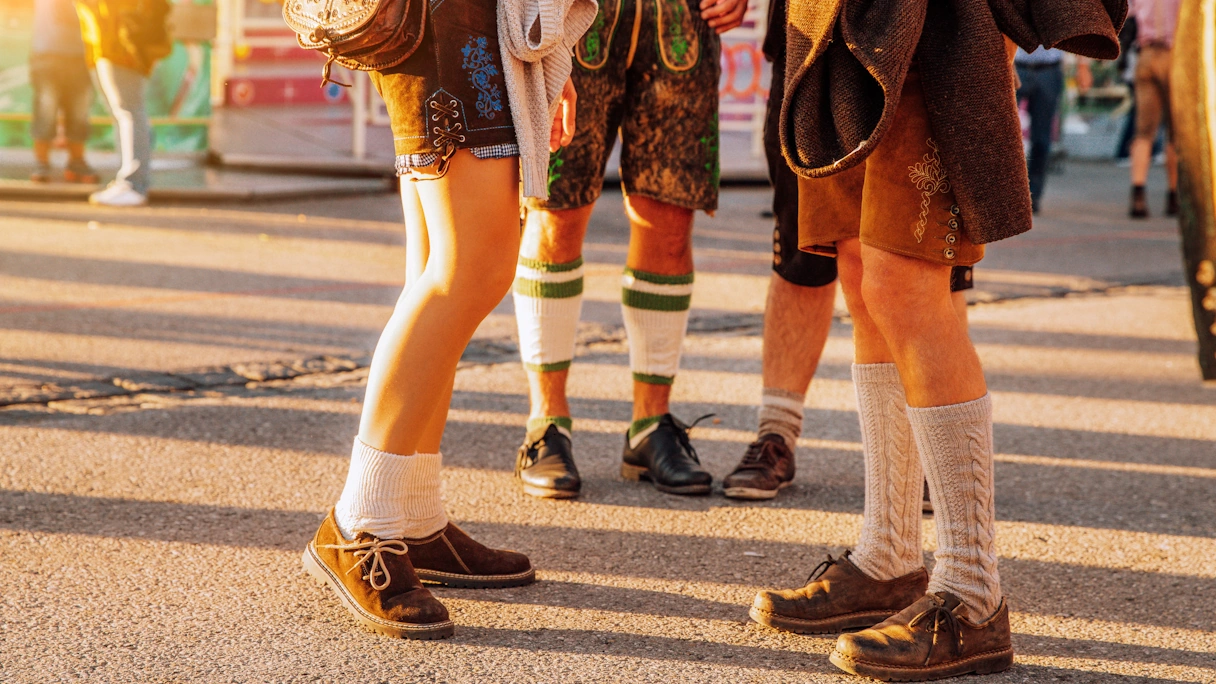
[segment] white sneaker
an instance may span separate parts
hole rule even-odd
[[[146,195],[138,192],[131,187],[129,183],[121,182],[113,182],[103,190],[93,193],[89,198],[90,204],[115,207],[133,207],[144,206],[149,202]]]

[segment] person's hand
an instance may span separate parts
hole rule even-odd
[[[1079,60],[1076,67],[1075,80],[1078,91],[1083,94],[1090,90],[1093,86],[1093,76],[1088,61]]]
[[[717,34],[721,34],[738,26],[742,23],[748,4],[748,0],[701,0],[699,7],[702,19],[706,21],[709,27],[713,28]]]
[[[576,118],[576,109],[577,93],[572,80],[568,78],[560,96],[560,102],[551,127],[549,150],[552,153],[569,144],[572,140],[575,132]]]

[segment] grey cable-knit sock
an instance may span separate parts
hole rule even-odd
[[[895,363],[853,364],[852,373],[857,396],[865,472],[865,503],[861,538],[850,556],[854,564],[869,576],[882,580],[894,579],[923,568],[920,525],[921,521],[922,469],[905,410],[906,398]]]
[[[906,409],[926,473],[934,506],[938,548],[929,587],[930,592],[949,591],[961,598],[973,622],[987,620],[1000,606],[1001,592],[994,538],[994,494],[992,408],[990,396],[986,395],[977,400],[948,406]]]
[[[758,436],[773,434],[781,436],[792,453],[796,448],[797,439],[801,435],[803,424],[803,405],[805,401],[805,393],[801,394],[777,388],[765,387],[762,392],[762,402],[758,412]]]

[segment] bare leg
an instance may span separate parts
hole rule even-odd
[[[1130,154],[1131,165],[1130,169],[1131,181],[1132,186],[1142,186],[1146,184],[1151,162],[1152,139],[1137,138],[1131,143]]]
[[[630,268],[661,275],[683,275],[693,272],[691,237],[694,211],[639,196],[626,197],[625,204],[631,225],[630,242],[626,265]],[[634,393],[633,420],[669,413],[670,385],[645,383],[635,380],[633,384]]]
[[[415,454],[450,388],[461,353],[478,326],[507,292],[514,277],[514,258],[519,246],[518,207],[518,164],[516,159],[478,160],[466,151],[459,151],[444,178],[418,183],[416,190],[425,216],[430,250],[426,265],[416,282],[402,294],[373,355],[359,433],[360,440],[372,447],[395,454]]]
[[[418,281],[426,267],[430,251],[430,246],[425,218],[421,201],[418,195],[415,182],[403,181],[399,184],[407,231],[406,238],[407,247],[406,260],[406,284],[402,296]],[[418,451],[424,453],[436,453],[440,451],[453,389],[450,382],[446,393],[438,399],[438,408],[419,437]]]
[[[907,395],[908,406],[931,407],[963,403],[983,397],[987,391],[980,362],[949,293],[950,267],[861,245],[860,254],[863,262],[862,297],[888,348],[892,360],[897,364]]]
[[[814,287],[795,285],[773,272],[770,278],[764,318],[762,375],[764,388],[776,388],[797,394],[805,394],[817,369],[830,329],[835,298],[836,284]]]
[[[1173,143],[1167,143],[1165,147],[1165,153],[1166,157],[1165,166],[1167,177],[1168,187],[1170,191],[1176,191],[1178,184],[1178,157],[1176,148]]]
[[[42,164],[47,164],[49,163],[52,141],[35,140],[33,144],[33,149],[36,160]]]

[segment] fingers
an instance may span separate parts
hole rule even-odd
[[[576,123],[576,107],[577,95],[572,85],[569,89],[569,97],[564,99],[561,112],[562,118],[562,134],[560,143],[563,147],[571,143],[575,133]]]
[[[719,34],[739,26],[742,22],[747,9],[747,0],[702,0],[700,6],[702,19]]]
[[[561,96],[561,102],[551,125],[549,145],[549,150],[552,154],[571,142],[575,133],[577,93],[573,85],[572,80],[568,80],[563,89]]]

